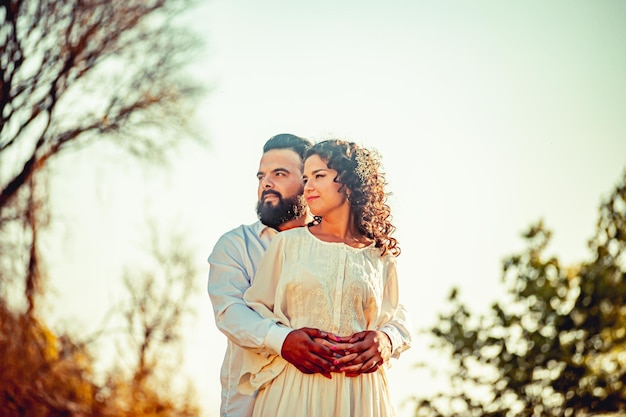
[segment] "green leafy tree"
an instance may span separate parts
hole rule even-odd
[[[416,416],[503,416],[511,417],[534,416],[582,416],[626,412],[626,175],[609,197],[601,204],[596,234],[589,242],[590,259],[577,265],[563,266],[555,257],[545,256],[551,233],[541,222],[532,227],[524,236],[528,243],[526,250],[505,260],[503,267],[503,281],[509,296],[494,303],[486,314],[475,314],[462,302],[456,289],[451,292],[448,312],[440,315],[438,322],[430,331],[435,340],[434,347],[450,354],[453,371],[448,375],[451,388],[428,399],[416,398]]]

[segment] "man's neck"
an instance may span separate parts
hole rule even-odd
[[[279,232],[298,227],[302,227],[306,225],[312,221],[314,219],[308,214],[301,216],[298,218],[291,220],[281,224],[277,228]]]

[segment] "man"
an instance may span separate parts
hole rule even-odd
[[[272,238],[279,232],[295,227],[305,226],[311,219],[304,202],[302,174],[304,154],[312,142],[290,134],[280,134],[269,139],[264,146],[258,172],[258,197],[257,212],[259,221],[251,225],[242,225],[221,236],[208,259],[210,265],[208,290],[214,310],[216,325],[228,338],[227,349],[221,371],[222,393],[220,411],[220,417],[248,417],[252,415],[254,397],[237,393],[237,386],[241,368],[242,348],[269,348],[305,373],[319,373],[331,379],[331,372],[344,372],[349,375],[375,371],[378,366],[392,357],[396,357],[410,346],[411,336],[403,309],[394,322],[377,331],[365,331],[351,337],[337,339],[316,329],[290,329],[271,320],[263,319],[254,311],[248,308],[243,299],[243,294],[249,287],[262,257]],[[346,351],[345,356],[340,356],[330,349],[330,341],[341,343],[341,351]]]

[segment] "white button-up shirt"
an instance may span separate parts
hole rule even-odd
[[[208,289],[214,312],[216,325],[228,338],[227,348],[221,370],[220,378],[222,386],[220,412],[220,417],[250,417],[252,413],[255,397],[238,393],[237,387],[242,365],[242,348],[269,349],[280,355],[283,342],[292,329],[278,324],[274,320],[264,319],[248,307],[243,299],[243,294],[250,286],[262,258],[272,238],[278,232],[258,221],[250,225],[242,225],[222,235],[215,245],[208,259],[210,266],[209,272]],[[400,306],[397,317],[391,322],[379,329],[388,335],[392,343],[392,357],[398,357],[401,352],[409,348],[411,343],[411,329],[404,307]]]

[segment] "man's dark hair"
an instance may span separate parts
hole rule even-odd
[[[295,152],[303,159],[306,152],[313,144],[310,140],[292,134],[283,133],[274,136],[267,140],[263,148],[263,153],[276,149],[289,149]]]

